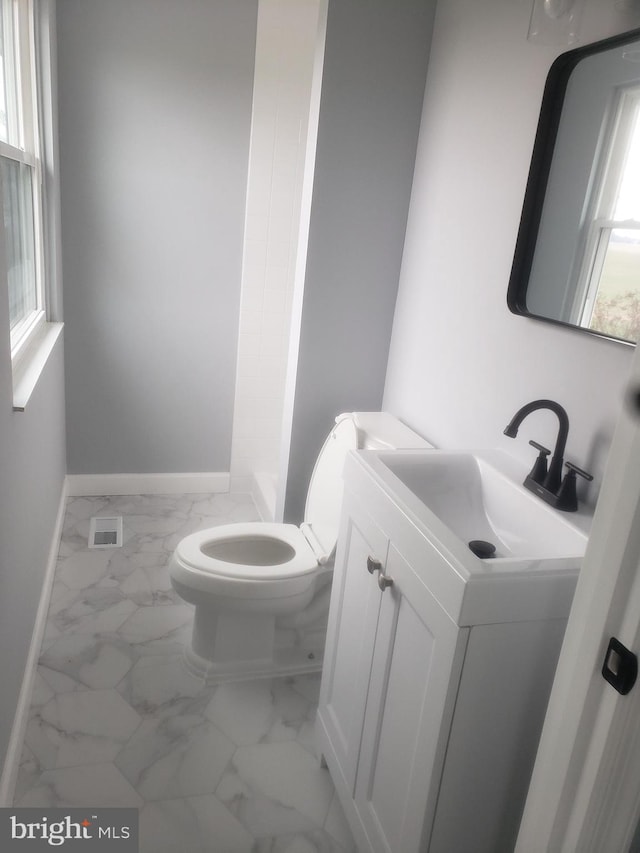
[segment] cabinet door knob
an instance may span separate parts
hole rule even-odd
[[[369,573],[373,575],[377,571],[382,571],[382,563],[378,560],[370,556],[367,559],[367,569]]]
[[[381,573],[378,577],[378,585],[383,593],[388,587],[392,586],[394,582],[392,578],[385,575]]]

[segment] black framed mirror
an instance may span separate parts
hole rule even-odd
[[[631,345],[640,339],[640,29],[563,53],[552,65],[546,82],[506,301],[511,311]]]

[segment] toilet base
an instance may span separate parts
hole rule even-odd
[[[326,627],[326,613],[322,612],[306,627],[289,627],[286,620],[270,614],[222,611],[196,606],[191,644],[184,651],[185,665],[189,671],[209,684],[225,681],[300,674],[319,671],[322,667]]]
[[[301,647],[277,649],[270,660],[261,662],[253,661],[230,661],[214,663],[200,656],[190,647],[185,648],[183,658],[186,668],[195,676],[202,679],[208,687],[223,682],[298,675],[317,672],[322,669],[324,648],[321,646],[313,650]]]
[[[191,647],[196,655],[215,664],[223,665],[229,662],[237,661],[249,665],[255,664],[259,666],[267,664],[272,660],[275,632],[275,616],[271,614],[263,614],[251,612],[220,610],[201,605],[196,607],[195,611]]]

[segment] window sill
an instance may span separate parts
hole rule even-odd
[[[13,364],[13,411],[24,411],[35,388],[39,378],[45,367],[52,351],[63,329],[63,323],[44,323],[19,359]]]

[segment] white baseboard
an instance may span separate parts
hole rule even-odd
[[[57,561],[68,494],[65,482],[62,489],[39,602],[29,650],[4,764],[0,781],[0,807],[8,807],[12,805],[20,763],[24,738],[28,722],[31,699],[42,642],[46,626],[50,599]]]
[[[67,475],[67,495],[73,497],[121,495],[161,494],[202,493],[225,493],[229,491],[230,475],[224,471],[203,473],[109,474]]]

